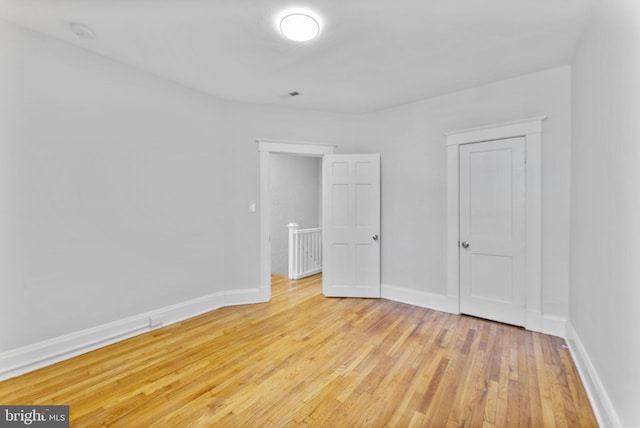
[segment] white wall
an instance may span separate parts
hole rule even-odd
[[[382,283],[441,296],[446,295],[446,140],[444,132],[544,115],[548,117],[543,126],[543,250],[542,301],[544,314],[565,318],[568,313],[569,252],[570,112],[570,67],[562,67],[377,112],[369,116],[365,138],[354,144],[340,146],[340,151],[367,152],[380,152],[382,160]]]
[[[0,352],[216,292],[224,285],[224,162],[223,103],[59,42],[0,22],[0,276]]]
[[[575,334],[574,339],[593,378],[587,380],[599,394],[596,403],[602,406],[603,426],[640,426],[640,269],[640,122],[640,3],[634,0],[607,0],[601,1],[576,53],[572,68],[572,108],[573,124],[571,222],[571,292],[570,321]]]
[[[321,158],[283,155],[273,155],[270,159],[270,178],[269,182],[271,203],[271,250],[272,272],[286,276],[288,272],[288,237],[289,231],[287,224],[293,222],[298,224],[301,229],[320,227],[320,216]]]

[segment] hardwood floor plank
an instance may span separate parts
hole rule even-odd
[[[540,385],[538,379],[539,373],[537,369],[533,345],[533,340],[531,335],[527,335],[525,338],[525,349],[527,373],[529,388],[529,403],[531,418],[531,427],[543,426],[542,412],[542,408],[540,396]]]
[[[561,339],[471,317],[448,314],[381,299],[355,299],[323,298],[320,274],[297,282],[273,275],[271,303],[224,308],[156,330],[4,382],[0,382],[0,404],[70,404],[72,427],[253,427],[326,426],[334,427],[457,426],[485,427],[540,426],[593,427],[597,425],[577,371]]]

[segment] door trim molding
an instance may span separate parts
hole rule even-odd
[[[547,116],[533,118],[455,131],[445,133],[447,148],[447,305],[449,312],[460,313],[459,238],[459,145],[516,137],[524,137],[526,156],[526,192],[525,225],[526,247],[525,288],[525,329],[541,332],[543,328],[541,302],[542,289],[541,278],[541,266],[542,224],[541,220],[542,168],[542,123]]]
[[[272,154],[281,154],[300,155],[312,157],[322,157],[326,154],[333,154],[337,145],[267,139],[256,139],[259,153],[259,207],[260,235],[260,265],[259,276],[261,301],[268,302],[271,298],[271,246],[270,235],[271,209],[269,200],[270,190],[270,158]]]

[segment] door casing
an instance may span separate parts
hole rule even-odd
[[[517,137],[524,137],[526,158],[525,189],[526,196],[525,223],[526,256],[525,263],[525,329],[542,332],[541,277],[542,275],[541,266],[542,225],[541,212],[542,180],[542,123],[546,117],[538,117],[523,120],[456,131],[446,133],[447,153],[447,307],[449,312],[460,313],[460,289],[459,220],[460,216],[459,197],[459,149],[461,145]]]

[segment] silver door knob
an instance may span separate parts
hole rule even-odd
[[[462,248],[467,249],[469,246],[470,245],[468,241],[463,241],[461,244]]]
[[[373,240],[376,241],[380,238],[379,237],[377,234],[374,234],[372,237]]]

